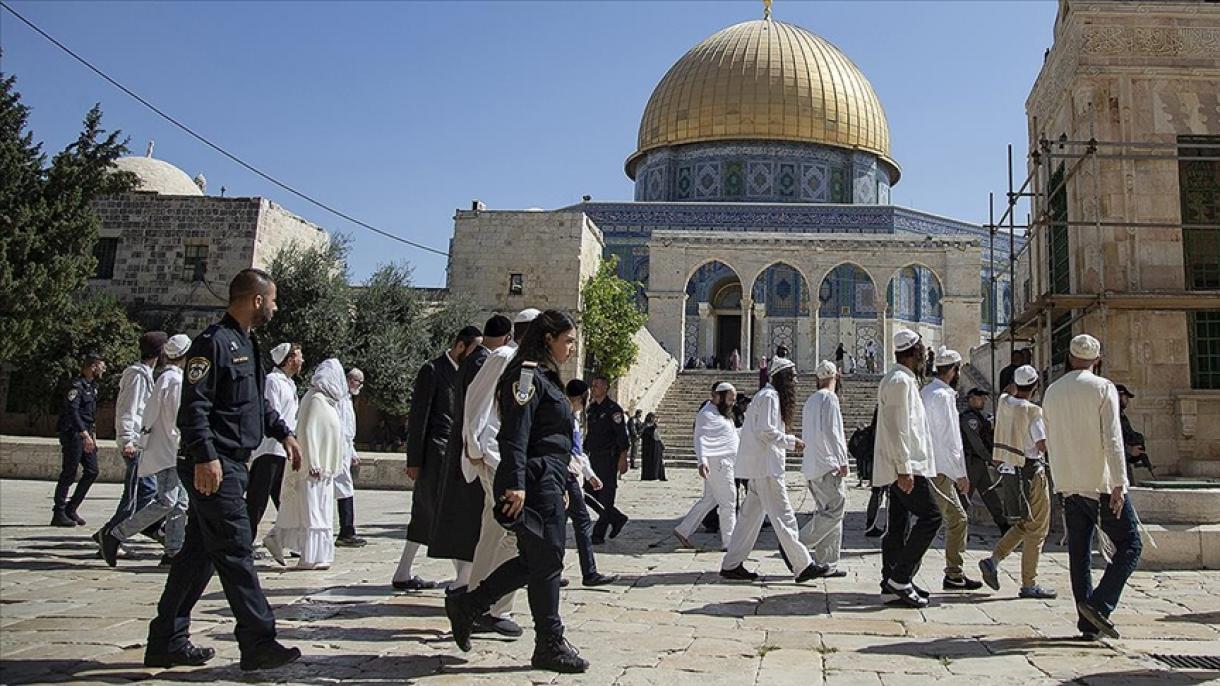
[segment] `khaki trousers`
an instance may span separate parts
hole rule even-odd
[[[477,468],[485,497],[483,506],[480,536],[474,553],[469,586],[469,590],[473,591],[493,572],[503,564],[518,556],[515,534],[507,530],[496,521],[493,513],[495,505],[493,491],[494,470],[481,462]],[[490,613],[496,617],[503,617],[512,611],[514,593],[509,593],[498,600],[492,607]]]
[[[1042,547],[1049,531],[1050,517],[1050,504],[1049,485],[1043,468],[1032,477],[1028,497],[1029,501],[1030,517],[1012,526],[998,542],[992,556],[997,564],[1010,554],[1018,545],[1022,545],[1022,588],[1030,588],[1036,585],[1037,568]]]
[[[942,515],[946,532],[944,553],[946,562],[944,572],[947,577],[958,578],[963,575],[963,555],[967,546],[968,516],[957,490],[954,480],[944,475],[937,475],[932,481],[935,500]]]

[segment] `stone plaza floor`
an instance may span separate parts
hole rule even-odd
[[[866,489],[851,489],[842,578],[797,585],[788,574],[767,529],[751,562],[767,577],[763,583],[723,582],[719,577],[719,537],[696,534],[701,551],[678,549],[670,530],[700,492],[694,471],[674,469],[668,482],[639,482],[632,472],[619,494],[633,520],[620,537],[597,549],[600,570],[622,576],[615,586],[582,589],[574,551],[569,547],[562,611],[569,638],[593,664],[587,674],[563,677],[528,667],[532,644],[527,603],[519,593],[516,616],[528,633],[516,642],[478,635],[473,652],[462,654],[449,638],[441,591],[397,593],[388,584],[401,549],[411,497],[407,492],[359,492],[356,517],[368,547],[338,550],[336,564],[328,571],[287,572],[268,559],[258,563],[263,584],[276,612],[281,639],[305,652],[299,663],[251,678],[238,671],[233,619],[215,578],[195,612],[194,641],[217,648],[217,659],[200,669],[146,669],[141,662],[148,621],[163,584],[158,545],[136,542],[134,554],[111,570],[97,557],[88,535],[110,515],[118,494],[117,485],[96,485],[81,513],[91,524],[74,530],[49,527],[51,482],[0,481],[0,683],[205,682],[503,684],[550,683],[682,685],[755,684],[767,686],[833,684],[1190,684],[1220,681],[1220,672],[1174,669],[1155,660],[1153,654],[1220,656],[1220,571],[1136,572],[1115,617],[1123,639],[1089,644],[1076,640],[1064,550],[1053,532],[1039,582],[1061,592],[1058,601],[1017,600],[1019,554],[1004,563],[1001,592],[935,593],[924,611],[885,607],[878,596],[879,542],[861,535]],[[926,589],[940,589],[940,540],[927,557],[919,581]],[[993,528],[971,535],[970,571],[995,540]],[[449,562],[423,559],[416,570],[427,579],[451,577]],[[791,496],[799,512],[809,504],[790,474]]]

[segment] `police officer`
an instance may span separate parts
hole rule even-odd
[[[446,609],[455,641],[463,652],[471,650],[470,636],[477,618],[486,613],[494,602],[506,594],[526,586],[535,628],[535,648],[531,661],[532,667],[564,673],[585,672],[589,665],[564,638],[564,628],[559,615],[559,597],[566,533],[565,489],[573,441],[573,413],[557,369],[569,358],[575,345],[576,325],[568,315],[549,309],[536,317],[523,338],[518,353],[503,372],[496,392],[502,423],[497,438],[501,459],[493,483],[497,522],[515,531],[519,556],[501,564],[471,592],[446,594]]]
[[[51,526],[72,527],[87,523],[77,512],[98,474],[98,464],[95,425],[97,398],[97,382],[106,371],[106,363],[96,354],[85,355],[79,375],[72,382],[65,394],[62,409],[58,419],[57,430],[62,451],[62,465],[54,495]],[[78,468],[83,466],[80,480],[70,500],[67,493],[77,475]]]
[[[274,617],[259,582],[252,560],[252,532],[244,498],[248,481],[247,462],[267,433],[282,442],[293,470],[300,469],[300,448],[288,427],[264,397],[264,367],[259,348],[249,331],[270,321],[276,310],[276,286],[265,271],[247,268],[238,273],[229,285],[229,302],[226,315],[195,339],[187,354],[182,398],[178,419],[181,441],[177,469],[190,497],[184,545],[172,562],[150,631],[143,663],[153,668],[204,664],[216,654],[212,648],[194,646],[189,640],[190,614],[215,570],[236,620],[235,632],[241,655],[240,666],[243,671],[273,668],[298,659],[301,651],[277,643]]]
[[[596,474],[603,484],[602,490],[594,491],[587,485],[586,489],[604,508],[594,527],[592,542],[596,544],[604,543],[608,527],[610,538],[616,537],[630,518],[615,507],[618,477],[627,471],[630,442],[623,410],[616,402],[607,397],[609,383],[606,377],[599,375],[594,377],[590,387],[592,399],[586,411],[586,427],[585,448]]]
[[[967,475],[970,482],[970,494],[979,493],[991,516],[1003,535],[1009,527],[999,494],[995,489],[995,482],[990,465],[993,447],[993,427],[991,419],[983,412],[989,393],[983,389],[973,388],[967,394],[969,408],[960,414],[959,421],[963,447],[966,459]]]

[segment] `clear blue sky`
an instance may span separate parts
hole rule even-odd
[[[120,81],[223,146],[289,183],[365,221],[418,242],[446,250],[454,211],[478,197],[492,208],[561,207],[589,194],[598,200],[631,200],[633,191],[622,164],[633,150],[640,116],[655,83],[685,51],[724,26],[761,16],[762,2],[284,2],[10,2],[17,10]],[[1014,142],[1020,160],[1027,145],[1024,102],[1052,38],[1054,1],[982,2],[774,2],[775,17],[807,28],[837,44],[867,75],[887,109],[895,158],[904,169],[892,199],[896,203],[972,222],[986,221],[987,192],[1006,189],[1005,145]],[[210,193],[226,185],[228,195],[263,195],[353,241],[352,275],[363,280],[382,261],[410,261],[420,285],[443,285],[445,259],[378,237],[290,196],[188,137],[91,73],[6,13],[0,12],[1,70],[17,75],[36,139],[55,152],[76,136],[83,113],[100,101],[108,125],[130,135],[132,152],[142,155],[147,139],[156,139],[156,156],[208,178]]]

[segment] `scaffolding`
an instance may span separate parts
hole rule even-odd
[[[1069,252],[1067,292],[1057,292],[1049,267],[1043,280],[1036,279],[1039,257],[1036,253],[1039,238],[1047,237],[1047,257],[1053,259],[1050,233],[1061,227],[1068,231],[1092,228],[1100,234],[1103,230],[1178,229],[1220,229],[1220,224],[1177,223],[1103,220],[1101,183],[1103,159],[1122,162],[1122,174],[1129,179],[1139,174],[1138,162],[1175,162],[1179,171],[1181,161],[1220,162],[1220,136],[1180,136],[1176,142],[1153,142],[1072,140],[1063,135],[1057,139],[1040,138],[1027,154],[1027,175],[1017,186],[1012,145],[1007,145],[1008,179],[1004,213],[995,218],[995,193],[989,193],[989,222],[984,226],[989,236],[989,266],[988,287],[991,300],[989,342],[993,401],[998,400],[996,350],[1007,342],[1010,359],[1019,341],[1032,341],[1038,346],[1033,353],[1052,372],[1063,362],[1051,359],[1052,341],[1094,310],[1101,314],[1101,338],[1107,335],[1106,315],[1109,310],[1181,311],[1220,310],[1220,290],[1194,290],[1188,282],[1181,290],[1106,291],[1106,255],[1102,254],[1097,279],[1102,288],[1096,293],[1080,293],[1071,276],[1071,261]],[[1001,273],[996,271],[994,247],[998,235],[1002,240],[1006,231],[1009,249],[1006,273],[1013,295],[1008,301],[1008,328],[999,333],[997,294]],[[1076,184],[1075,190],[1087,193],[1075,203],[1092,215],[1092,219],[1072,219],[1066,201],[1063,216],[1056,218],[1052,200],[1065,190],[1087,167],[1092,177],[1092,184]],[[1023,254],[1028,262],[1028,288],[1021,311],[1017,312],[1017,266]],[[1031,207],[1024,224],[1015,221],[1020,207],[1026,203]],[[1053,181],[1057,161],[1064,168],[1062,178]],[[1019,254],[1015,248],[1019,229],[1025,242]]]

